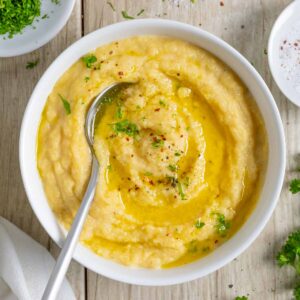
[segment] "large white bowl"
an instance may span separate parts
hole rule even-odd
[[[222,267],[240,254],[252,243],[262,230],[271,216],[277,202],[283,182],[285,167],[285,145],[283,129],[279,113],[272,95],[261,77],[246,59],[238,52],[222,40],[198,28],[185,24],[173,21],[154,19],[143,19],[114,24],[98,30],[84,37],[65,50],[49,67],[35,87],[25,112],[22,124],[20,138],[20,163],[22,176],[27,195],[34,212],[44,228],[58,245],[62,246],[64,239],[64,234],[48,204],[37,168],[36,155],[36,144],[38,128],[42,111],[48,96],[55,83],[68,68],[83,55],[95,48],[113,41],[136,35],[160,35],[172,37],[187,41],[205,49],[217,56],[234,70],[246,84],[256,100],[263,117],[265,121],[269,145],[269,161],[264,185],[257,206],[249,218],[239,231],[229,240],[212,253],[202,259],[186,265],[170,269],[156,270],[130,268],[98,256],[83,246],[79,244],[74,254],[74,259],[86,267],[104,276],[128,283],[146,285],[166,285],[179,283],[198,278],[206,275]],[[184,55],[182,52],[177,55]]]

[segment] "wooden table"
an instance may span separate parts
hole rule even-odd
[[[27,200],[20,175],[18,157],[18,142],[20,126],[24,110],[34,86],[45,70],[58,55],[67,47],[82,36],[98,28],[123,20],[121,11],[125,10],[134,17],[142,9],[146,9],[141,17],[159,17],[182,21],[202,28],[222,38],[242,53],[256,68],[266,81],[274,96],[282,117],[286,135],[288,153],[287,180],[296,175],[293,171],[297,165],[297,157],[300,147],[297,143],[297,131],[300,135],[300,110],[288,101],[279,91],[271,76],[268,66],[265,50],[272,25],[278,15],[291,0],[208,0],[197,0],[195,4],[188,0],[111,0],[115,11],[103,0],[77,0],[72,16],[62,31],[47,45],[29,54],[13,58],[0,58],[0,189],[0,215],[11,221],[51,251],[55,257],[58,252],[58,248],[43,229],[34,214]],[[77,262],[72,262],[68,276],[78,299],[147,300],[221,299],[230,300],[239,295],[249,295],[249,299],[256,300],[281,299],[291,299],[291,289],[295,282],[294,272],[286,269],[279,269],[274,262],[274,258],[288,233],[300,226],[300,198],[290,194],[285,183],[277,209],[263,232],[250,248],[235,260],[220,270],[204,278],[187,283],[168,287],[142,287],[117,282],[98,275],[82,267]],[[26,62],[40,58],[40,64],[33,69],[26,70]]]

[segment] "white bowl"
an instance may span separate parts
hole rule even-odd
[[[292,51],[293,46],[289,46],[288,43],[297,41],[300,47],[299,39],[300,41],[300,0],[295,0],[288,5],[279,16],[274,24],[269,38],[268,47],[268,60],[270,69],[273,77],[280,90],[291,102],[300,107],[300,74],[299,55],[299,51]],[[283,44],[283,40],[287,40],[287,45]],[[287,52],[282,50],[288,47]]]
[[[70,16],[76,0],[60,1],[58,5],[50,0],[42,0],[40,17],[35,18],[32,24],[24,28],[22,34],[16,34],[10,39],[7,34],[5,35],[0,35],[0,57],[9,57],[24,54],[32,51],[44,45],[57,35],[66,23]],[[47,13],[48,18],[41,19]]]
[[[25,112],[20,135],[20,162],[22,177],[28,198],[35,213],[44,228],[52,238],[60,247],[63,243],[64,236],[48,204],[37,168],[36,157],[36,144],[38,128],[42,111],[48,96],[57,80],[70,66],[82,56],[95,48],[113,41],[131,36],[147,34],[169,36],[187,41],[205,49],[217,56],[234,70],[246,84],[256,100],[265,121],[269,145],[269,161],[264,185],[257,206],[249,218],[239,231],[229,240],[212,253],[202,259],[186,265],[170,269],[155,270],[130,268],[98,256],[83,246],[79,244],[74,254],[74,259],[86,267],[104,276],[128,283],[146,285],[166,285],[179,283],[195,279],[206,275],[222,267],[240,254],[252,243],[262,230],[271,216],[277,202],[283,182],[285,167],[285,145],[283,129],[279,113],[274,100],[264,81],[257,72],[245,58],[225,42],[211,34],[189,25],[173,21],[154,19],[141,19],[114,24],[98,30],[84,37],[65,50],[50,66],[40,80],[34,90]]]

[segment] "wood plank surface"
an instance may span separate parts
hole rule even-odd
[[[300,145],[296,142],[300,131],[300,110],[292,104],[282,95],[271,77],[265,52],[271,27],[278,15],[291,0],[223,0],[223,6],[216,0],[198,0],[194,4],[189,0],[111,0],[115,11],[103,0],[78,0],[72,15],[66,26],[53,41],[32,53],[14,58],[0,59],[0,203],[0,215],[11,221],[42,244],[50,249],[53,254],[57,256],[58,250],[42,228],[28,204],[21,180],[18,159],[18,136],[23,113],[29,97],[36,82],[55,57],[82,35],[112,23],[124,20],[120,11],[125,10],[129,15],[136,16],[141,9],[146,9],[141,17],[158,17],[182,21],[204,29],[222,38],[242,53],[256,68],[266,81],[272,92],[279,108],[284,125],[287,143],[287,181],[297,174],[293,171],[300,162],[297,155],[300,151]],[[166,287],[142,287],[117,282],[91,272],[73,262],[68,275],[78,299],[93,300],[150,300],[221,299],[230,300],[239,295],[249,295],[249,299],[260,300],[276,299],[277,300],[292,299],[291,289],[296,280],[292,271],[285,269],[280,270],[274,263],[274,258],[284,240],[289,232],[300,226],[300,203],[296,196],[290,194],[285,183],[278,206],[263,232],[250,248],[235,260],[220,270],[206,277],[188,283]],[[39,57],[41,62],[37,67],[31,70],[25,70],[26,62]]]

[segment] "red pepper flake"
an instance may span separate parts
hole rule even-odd
[[[118,74],[119,76],[123,76],[125,74],[121,71],[119,71]]]
[[[224,2],[222,1],[220,1],[220,6],[224,6]]]
[[[160,111],[160,108],[158,108],[153,111],[157,112]]]
[[[131,155],[132,159],[134,156],[132,153]]]
[[[101,64],[104,63],[104,60],[101,60],[100,62]]]
[[[151,136],[153,136],[153,133],[148,134]]]
[[[218,240],[215,240],[215,244],[219,243],[218,242]]]
[[[153,180],[151,180],[148,182],[152,185],[154,185],[154,184]]]
[[[112,55],[113,53],[113,51],[110,51],[109,54]]]
[[[180,135],[181,138],[183,138],[183,135]]]
[[[180,73],[177,73],[177,76],[180,76]]]
[[[130,140],[127,136],[126,139],[128,142]]]

